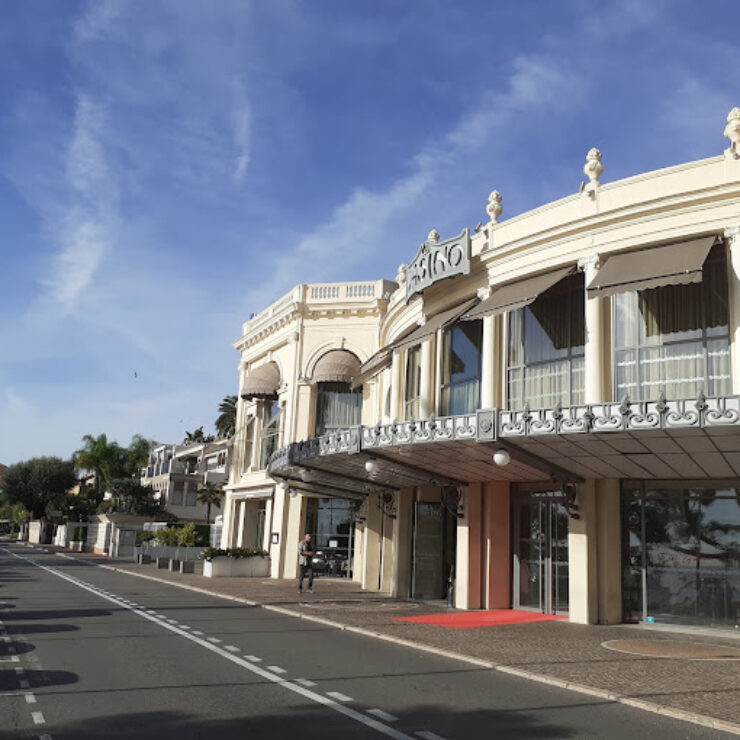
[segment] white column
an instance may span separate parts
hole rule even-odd
[[[569,565],[569,617],[571,622],[583,624],[594,624],[598,622],[597,555],[597,524],[595,487],[593,479],[577,485],[577,502],[579,519],[569,519],[568,551]]]
[[[729,289],[731,358],[732,394],[740,394],[740,226],[725,230],[725,236],[728,242],[730,262]]]
[[[236,501],[235,509],[237,518],[236,526],[237,524],[237,530],[236,547],[244,547],[244,531],[246,515],[246,501]]]
[[[429,338],[421,343],[421,354],[420,358],[421,366],[419,416],[423,419],[429,418],[434,410],[434,400],[432,382],[434,372],[433,359],[433,338]]]
[[[603,338],[604,311],[603,306],[604,299],[596,297],[590,298],[587,293],[585,299],[585,356],[584,399],[585,403],[599,403],[610,399],[611,395],[605,387],[604,378],[605,348]],[[594,255],[581,261],[579,265],[584,271],[585,285],[587,286],[596,275],[598,268],[598,256]]]
[[[390,421],[396,421],[401,419],[401,382],[402,360],[405,353],[398,351],[394,351],[392,358],[390,385],[391,395]]]
[[[481,372],[481,384],[480,407],[484,409],[489,409],[494,407],[495,380],[495,316],[485,316],[483,320],[482,353]]]

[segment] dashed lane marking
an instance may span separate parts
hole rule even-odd
[[[395,740],[413,740],[413,737],[385,724],[380,721],[330,698],[273,673],[233,654],[205,640],[195,636],[194,633],[183,630],[140,610],[131,609],[135,614],[156,624],[163,628],[181,636],[259,676],[303,697],[312,701]],[[3,548],[6,552],[80,588],[120,606],[127,608],[116,596],[104,596],[99,589],[74,577]]]
[[[398,720],[398,717],[395,716],[380,709],[376,708],[377,709],[370,709],[367,713],[387,722],[393,722]]]
[[[199,637],[204,635],[205,634],[201,631],[193,631],[192,634]]]
[[[244,658],[249,661],[253,663],[263,662],[262,661],[262,659],[256,656],[252,655],[245,655]]]
[[[209,642],[215,644],[221,643],[222,641],[221,639],[213,637],[208,637],[207,640]]]
[[[274,665],[270,665],[272,666],[267,666],[267,669],[275,673],[279,674],[283,674],[287,672],[286,670],[281,667]]]
[[[45,724],[45,719],[42,712],[32,712],[32,718],[33,720],[36,725],[40,725]]]
[[[300,685],[308,687],[312,687],[317,685],[316,682],[303,678],[296,678],[298,679],[294,679],[296,683],[300,684]]]
[[[26,702],[29,704],[33,704],[37,703],[36,696],[32,693],[26,693],[25,696]]]
[[[446,740],[442,736],[430,731],[420,731],[415,733],[417,737],[423,738],[421,739],[425,740]]]
[[[5,658],[0,658],[0,663],[5,662],[15,663],[20,661],[19,657],[16,655],[15,655]]]
[[[224,649],[235,653],[240,651],[241,650],[237,647],[232,645],[228,645],[224,646]]]
[[[342,702],[347,702],[354,701],[353,698],[339,692],[327,692],[327,696]]]

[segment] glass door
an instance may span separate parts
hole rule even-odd
[[[521,494],[514,498],[514,553],[513,584],[514,608],[529,609],[549,614],[566,613],[568,608],[568,516],[558,493],[545,493]]]

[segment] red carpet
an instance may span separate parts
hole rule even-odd
[[[496,626],[568,619],[565,615],[550,615],[534,612],[519,610],[507,610],[501,609],[488,611],[484,610],[455,612],[409,617],[396,617],[395,620],[434,625],[458,629],[468,629],[489,626]]]

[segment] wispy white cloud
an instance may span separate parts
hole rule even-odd
[[[69,203],[62,222],[55,226],[62,245],[53,262],[53,271],[45,280],[64,311],[70,310],[78,297],[90,284],[104,257],[115,241],[118,221],[118,195],[114,175],[107,164],[102,141],[105,127],[105,113],[102,106],[86,95],[79,95],[77,102],[72,136],[67,157],[66,178],[69,194]]]
[[[234,143],[236,150],[234,170],[234,179],[236,183],[240,184],[244,181],[250,160],[251,123],[252,111],[246,92],[244,84],[241,80],[235,79],[233,84],[234,92],[233,114],[234,128]]]

